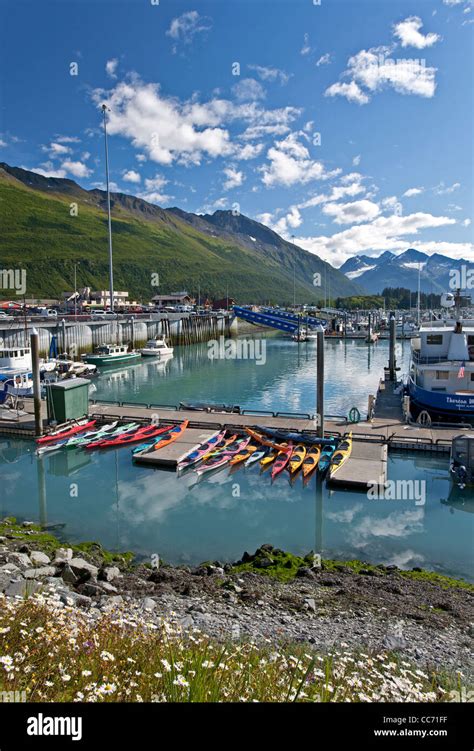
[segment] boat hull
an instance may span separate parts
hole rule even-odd
[[[114,365],[118,365],[138,361],[142,356],[138,353],[129,353],[117,356],[99,355],[90,354],[83,357],[84,363],[93,364],[99,367]]]
[[[425,410],[433,417],[454,418],[468,422],[474,420],[474,392],[471,394],[462,394],[438,392],[429,391],[417,386],[410,377],[408,384],[408,390],[412,404],[418,412]]]

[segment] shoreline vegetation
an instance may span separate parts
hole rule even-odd
[[[376,566],[360,561],[321,561],[312,552],[301,558],[266,544],[231,565],[209,560],[196,567],[143,564],[130,553],[110,553],[94,542],[65,547],[65,543],[38,525],[9,518],[0,520],[0,697],[23,696],[26,701],[227,702],[381,702],[388,701],[421,702],[466,701],[473,684],[468,658],[474,632],[470,619],[474,586],[470,583],[422,570],[403,571],[394,566]]]

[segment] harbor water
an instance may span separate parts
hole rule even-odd
[[[291,484],[286,472],[272,483],[268,472],[261,474],[258,465],[229,473],[228,469],[198,479],[194,471],[184,475],[132,465],[130,449],[87,452],[77,449],[36,457],[33,442],[0,436],[0,517],[8,515],[38,521],[53,528],[65,542],[95,540],[111,550],[130,550],[146,560],[154,554],[171,563],[195,564],[205,560],[231,561],[267,542],[300,555],[313,550],[328,558],[357,559],[409,568],[416,566],[472,580],[472,552],[474,497],[451,486],[447,456],[407,452],[389,453],[388,479],[423,481],[424,497],[410,500],[375,500],[362,493],[329,490],[314,478],[304,487],[300,476]],[[315,412],[315,343],[295,345],[289,338],[268,336],[264,361],[229,359],[210,360],[206,344],[175,348],[175,357],[164,365],[153,360],[104,372],[95,382],[95,398],[142,403],[174,404],[197,401],[233,404],[252,409],[309,413]],[[373,347],[357,341],[328,341],[326,348],[326,413],[343,415],[355,406],[365,415],[368,393],[374,393],[388,358],[388,342],[380,342]],[[400,374],[407,371],[410,342],[400,342]]]

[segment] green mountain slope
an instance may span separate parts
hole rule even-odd
[[[133,298],[148,300],[155,294],[184,289],[196,294],[200,284],[201,296],[224,297],[227,292],[239,302],[291,302],[293,298],[293,272],[296,278],[296,301],[312,302],[324,297],[324,289],[313,285],[314,274],[320,273],[323,281],[327,278],[332,296],[358,294],[359,287],[319,258],[285,241],[266,227],[241,216],[240,224],[220,216],[231,212],[217,212],[211,217],[201,217],[174,209],[164,210],[135,197],[123,194],[112,194],[112,215],[115,289],[129,290]],[[86,191],[73,181],[46,177],[0,163],[0,214],[1,236],[0,267],[5,268],[25,267],[27,271],[27,297],[59,297],[61,292],[73,289],[74,263],[78,261],[77,287],[108,288],[108,246],[105,195],[101,190]],[[157,274],[159,279],[159,287],[153,285]],[[0,290],[0,297],[8,293]]]

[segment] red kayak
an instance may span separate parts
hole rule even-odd
[[[159,427],[155,425],[148,426],[139,428],[131,433],[125,433],[112,438],[104,439],[87,445],[86,449],[117,447],[125,446],[152,438],[171,430],[172,426],[165,426]]]
[[[72,425],[65,426],[43,437],[36,439],[38,444],[44,444],[53,443],[78,433],[86,431],[93,427],[96,423],[96,420],[90,420],[87,418]]]
[[[290,442],[287,448],[279,452],[274,462],[271,476],[272,480],[286,467],[289,461],[293,451],[293,446]]]

